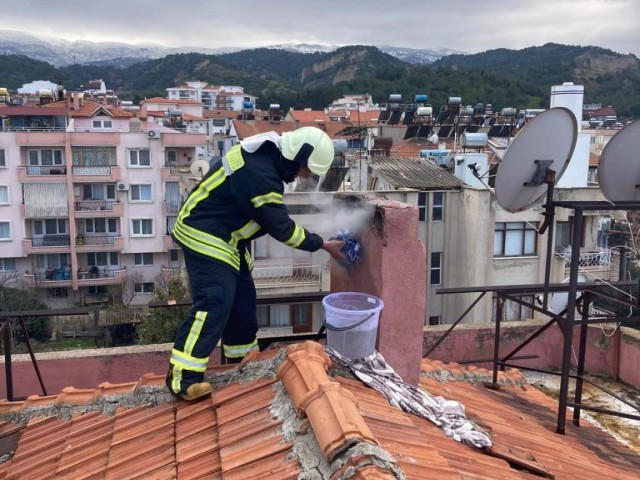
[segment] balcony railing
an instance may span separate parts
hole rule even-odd
[[[118,237],[118,235],[78,235],[76,238],[76,245],[81,246],[96,246],[115,245]]]
[[[110,176],[115,165],[111,166],[98,165],[94,166],[77,166],[72,166],[72,171],[73,175],[84,176]]]
[[[293,265],[291,266],[255,267],[252,275],[257,289],[266,288],[298,286],[322,286],[322,267],[319,265]]]
[[[70,246],[70,235],[57,235],[45,235],[37,237],[30,238],[31,244],[34,247],[53,247]]]
[[[76,202],[74,207],[76,212],[85,211],[113,211],[115,201],[111,200],[88,200]]]
[[[62,165],[57,166],[27,166],[26,171],[28,176],[36,176],[59,175],[66,175],[66,166]]]
[[[115,278],[116,272],[122,271],[122,268],[118,267],[114,267],[110,268],[105,266],[106,267],[90,266],[85,266],[78,269],[78,280],[95,279],[111,279]]]
[[[190,166],[188,165],[178,165],[174,163],[165,163],[165,167],[168,167],[172,175],[176,175],[190,173]]]
[[[601,268],[609,268],[612,264],[612,250],[609,248],[605,248],[599,247],[597,250],[580,252],[579,267],[582,268],[596,267]],[[565,266],[569,267],[571,260],[571,247],[565,247],[560,253],[565,262]]]

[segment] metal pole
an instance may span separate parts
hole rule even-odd
[[[552,254],[554,250],[553,246],[554,238],[554,229],[555,209],[553,205],[553,189],[555,181],[555,174],[548,173],[551,177],[551,181],[548,185],[547,196],[545,207],[545,223],[548,222],[547,239],[547,248],[545,266],[545,274],[543,300],[543,309],[547,310],[549,293],[548,291],[550,282],[552,261]]]
[[[483,297],[487,292],[482,292],[478,297],[463,313],[450,327],[436,342],[423,356],[423,358],[427,358],[440,344],[451,332],[457,325],[473,308]]]
[[[494,347],[493,370],[493,387],[497,389],[498,377],[499,346],[500,340],[500,329],[503,312],[504,300],[501,293],[499,291],[496,303],[496,327],[494,341]]]
[[[575,209],[575,221],[572,239],[572,244],[567,311],[564,323],[563,333],[564,338],[562,364],[561,367],[561,381],[559,395],[559,401],[557,425],[556,433],[565,434],[567,406],[568,402],[569,378],[571,363],[572,339],[573,329],[575,317],[577,286],[578,272],[580,256],[581,236],[583,225],[583,211],[580,207]]]
[[[588,329],[588,324],[584,323],[580,327],[580,335],[578,357],[578,363],[577,368],[574,401],[575,405],[573,413],[573,422],[576,426],[580,426],[580,406],[582,398],[583,381],[585,357],[586,357],[586,348]],[[583,304],[582,319],[587,321],[591,299],[591,294],[585,293],[583,296]]]
[[[27,346],[29,354],[31,358],[34,368],[44,396],[48,395],[38,366],[36,358],[31,345],[28,332],[26,327],[24,323],[24,318],[19,318],[18,320],[23,332],[25,338],[25,342]]]
[[[11,330],[10,321],[11,321],[8,317],[4,322],[1,328],[2,329],[4,344],[5,367],[6,383],[6,392],[8,401],[14,401],[13,392],[12,372],[11,357]]]

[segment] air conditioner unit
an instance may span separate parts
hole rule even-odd
[[[117,185],[117,190],[120,191],[128,191],[129,189],[129,185],[123,182],[118,182]]]
[[[158,133],[155,131],[151,130],[147,132],[149,138],[158,138]]]

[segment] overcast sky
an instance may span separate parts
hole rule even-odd
[[[317,43],[329,45],[390,45],[415,48],[443,47],[473,53],[501,47],[516,49],[552,42],[576,45],[594,45],[640,56],[640,0],[313,0],[237,0],[233,1],[201,0],[182,1],[170,0],[103,0],[99,2],[83,0],[1,0],[0,29],[20,30],[69,40],[114,41],[139,44],[152,43],[166,46],[237,47],[267,46],[282,43]]]

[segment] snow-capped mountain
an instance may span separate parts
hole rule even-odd
[[[150,44],[136,45],[114,42],[69,41],[48,37],[42,37],[19,31],[9,30],[0,30],[0,54],[8,54],[23,55],[37,60],[44,61],[58,67],[73,64],[84,64],[124,66],[143,60],[160,58],[171,54],[184,53],[197,53],[217,55],[239,51],[247,48],[234,47],[210,48],[185,46],[172,48]],[[426,64],[453,53],[464,53],[444,48],[426,49],[418,49],[388,46],[377,46],[380,50],[408,63],[419,64]],[[268,47],[277,48],[300,53],[330,52],[340,47],[335,45],[307,44],[281,44]]]

